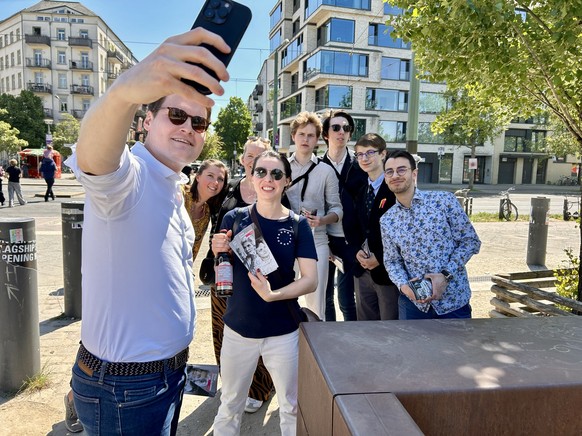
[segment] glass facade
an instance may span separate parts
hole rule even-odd
[[[354,118],[354,122],[355,126],[354,132],[352,134],[351,139],[356,141],[362,136],[367,133],[366,132],[366,119]]]
[[[282,3],[278,3],[280,4],[278,5],[270,16],[270,29],[273,29],[277,23],[281,20],[282,16]]]
[[[276,48],[278,48],[281,43],[282,39],[281,40],[282,31],[280,28],[273,36],[270,40],[270,50],[271,54]]]
[[[393,30],[393,26],[388,26],[384,24],[373,23],[369,25],[368,38],[368,44],[372,46],[376,46],[393,48],[404,49],[410,49],[410,43],[404,43],[400,38],[394,39],[389,35]]]
[[[420,92],[419,101],[419,113],[432,113],[437,114],[447,109],[447,105],[446,98],[441,93]]]
[[[404,59],[395,58],[387,57],[382,57],[381,76],[382,79],[394,80],[409,81],[410,79],[410,60]]]
[[[302,104],[302,99],[301,94],[299,94],[281,103],[281,119],[296,116],[301,110]]]
[[[329,108],[343,108],[348,109],[352,108],[352,86],[330,85],[328,86],[317,89],[315,95],[315,110],[317,111]]]
[[[329,41],[333,42],[354,43],[355,27],[355,21],[351,20],[333,18],[317,29],[317,45],[320,46],[324,45]]]
[[[325,50],[321,50],[304,62],[304,74],[303,78],[305,82],[312,77],[319,74],[329,74],[349,76],[353,76],[368,77],[368,56],[363,54]]]
[[[406,138],[406,122],[394,121],[380,121],[379,124],[378,134],[384,138],[386,142],[405,142]]]
[[[428,144],[445,144],[444,140],[440,134],[433,134],[431,130],[431,122],[419,122],[418,127],[418,142]]]
[[[303,44],[303,35],[301,34],[286,47],[281,53],[281,67],[283,68],[295,59],[302,54]]]
[[[366,110],[376,110],[395,111],[404,112],[408,110],[408,92],[404,91],[385,89],[367,88],[366,97]]]
[[[305,17],[306,19],[316,11],[320,6],[324,5],[340,7],[362,10],[370,10],[371,0],[305,0]]]

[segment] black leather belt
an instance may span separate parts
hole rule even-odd
[[[95,373],[99,373],[103,364],[106,363],[106,374],[118,376],[134,376],[162,372],[166,369],[175,370],[185,365],[188,359],[189,349],[187,348],[170,358],[162,360],[147,362],[107,362],[100,359],[91,353],[81,343],[78,353],[78,360]]]

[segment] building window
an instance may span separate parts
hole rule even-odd
[[[409,81],[410,79],[410,60],[387,57],[382,57],[381,76],[382,79],[394,80]]]
[[[23,88],[22,75],[22,73],[18,73],[18,88],[21,89]]]
[[[14,73],[11,77],[12,81],[12,89],[16,89],[16,76]]]
[[[79,31],[79,34],[81,38],[85,38],[87,39],[89,38],[89,34],[88,30],[84,29],[83,29]]]
[[[410,43],[404,43],[400,38],[394,39],[389,35],[393,30],[393,26],[388,26],[384,24],[373,23],[369,25],[368,40],[368,44],[372,46],[376,46],[393,48],[404,49],[410,49]]]
[[[11,31],[10,34],[10,42],[13,43],[15,42],[14,33],[14,31]]]
[[[10,55],[11,63],[11,67],[14,67],[15,65],[15,55],[13,51]]]
[[[442,112],[446,110],[447,106],[447,102],[445,97],[440,93],[420,92],[419,101],[419,113],[430,113],[437,114]]]
[[[366,134],[366,119],[364,119],[354,118],[355,129],[351,136],[352,139],[356,140],[358,139],[365,134]]]
[[[38,84],[43,84],[44,82],[44,78],[43,73],[39,72],[35,72],[35,83]]]
[[[426,144],[445,144],[442,134],[436,134],[432,133],[431,128],[431,122],[419,122],[418,127],[418,142]]]
[[[355,21],[351,20],[333,18],[317,29],[317,45],[320,46],[324,45],[328,42],[333,42],[354,43],[355,25]]]
[[[302,96],[299,94],[281,103],[281,119],[285,118],[292,117],[298,114],[301,110]]]
[[[16,39],[18,42],[21,38],[21,36],[20,29],[17,29],[16,32]]]
[[[297,35],[300,29],[300,20],[298,19],[294,21],[292,25],[292,32],[293,36]]]
[[[57,31],[57,38],[59,41],[63,41],[66,40],[66,36],[65,29],[61,28],[58,28]]]
[[[88,99],[83,99],[82,102],[82,110],[86,112],[88,110],[91,103],[92,102]]]
[[[305,0],[305,20],[318,9],[322,5],[326,5],[361,10],[370,10],[370,0]]]
[[[316,90],[315,99],[315,111],[322,110],[329,108],[346,108],[348,109],[352,107],[352,86],[328,85],[330,86],[323,87]]]
[[[82,86],[90,86],[90,76],[86,74],[82,74],[84,75],[81,75],[81,82]]]
[[[90,68],[89,67],[89,56],[88,52],[81,52],[81,68],[86,69]]]
[[[368,56],[366,55],[350,52],[346,52],[325,50],[321,50],[304,62],[304,81],[318,74],[330,74],[348,76],[368,77]]]
[[[35,49],[33,53],[34,59],[34,66],[41,66],[42,64],[42,51],[37,49]]]
[[[393,111],[406,112],[408,109],[408,92],[404,91],[385,89],[367,88],[366,101],[366,110],[378,110]]]
[[[282,3],[279,3],[278,5],[273,12],[270,17],[270,29],[273,29],[277,23],[281,20],[282,14]]]
[[[509,129],[505,132],[504,145],[504,152],[522,152],[527,151],[526,142],[526,129]]]
[[[59,73],[58,76],[58,85],[59,89],[67,89],[68,87],[67,81],[67,77],[66,73]]]
[[[384,3],[384,14],[387,15],[391,15],[395,16],[402,15],[403,10],[399,7],[393,6],[388,3]]]
[[[67,64],[66,63],[66,52],[64,51],[58,51],[57,56],[57,63],[61,65]]]
[[[279,29],[273,36],[270,40],[270,49],[271,53],[280,46],[282,39],[282,29]]]
[[[293,0],[293,13],[295,13],[298,9],[299,11],[300,4],[300,0]]]
[[[283,68],[294,60],[302,54],[303,44],[303,35],[301,34],[286,47],[282,50],[281,57],[281,67]]]
[[[384,138],[386,142],[405,142],[406,138],[406,122],[394,121],[380,121],[378,134]]]
[[[296,73],[292,75],[291,76],[291,93],[298,91],[299,72]]]
[[[17,51],[17,64],[20,65],[22,64],[22,60],[21,51],[20,49],[18,50]]]

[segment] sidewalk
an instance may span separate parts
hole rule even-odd
[[[70,370],[77,350],[80,335],[81,321],[61,317],[64,307],[60,204],[31,198],[38,186],[24,186],[26,198],[31,200],[28,205],[10,209],[0,208],[0,218],[31,216],[35,217],[38,258],[38,291],[40,334],[40,351],[42,372],[49,376],[49,385],[39,392],[24,393],[16,396],[0,395],[0,435],[47,435],[59,436],[67,434],[63,421],[63,396],[69,389]],[[485,317],[492,308],[488,302],[491,298],[489,276],[497,273],[529,270],[526,260],[528,222],[502,222],[498,223],[476,223],[475,227],[482,241],[481,253],[474,257],[467,265],[473,291],[474,317]],[[178,435],[209,435],[219,402],[218,397],[212,398],[185,396]],[[563,249],[570,246],[576,253],[579,248],[579,230],[573,221],[550,220],[546,264],[549,268],[559,266],[564,257]],[[196,298],[198,310],[196,336],[190,348],[191,353],[190,362],[214,363],[210,324],[209,297]],[[253,415],[244,414],[241,435],[278,435],[278,403],[274,398]],[[201,256],[196,263],[197,272]],[[541,269],[538,265],[530,269]],[[202,247],[200,252],[204,253],[206,249]]]

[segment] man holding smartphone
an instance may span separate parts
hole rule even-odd
[[[188,347],[193,337],[196,316],[192,267],[193,228],[185,208],[180,186],[188,181],[181,171],[183,167],[196,159],[202,150],[213,101],[180,80],[186,78],[198,82],[220,96],[224,92],[218,81],[201,68],[186,62],[202,64],[214,71],[219,79],[228,80],[227,68],[201,44],[208,44],[225,53],[231,50],[218,35],[200,28],[168,39],[142,61],[120,76],[97,102],[93,104],[83,119],[75,152],[67,161],[86,191],[82,251],[83,318],[80,349],[73,370],[72,386],[77,413],[87,434],[176,434],[185,379],[184,370],[188,355]],[[148,133],[144,143],[137,142],[130,152],[126,144],[127,133],[137,110],[143,102],[150,104],[143,124]]]
[[[470,300],[471,292],[465,266],[472,256],[478,253],[481,243],[468,217],[453,194],[445,191],[422,191],[416,188],[417,171],[415,158],[405,150],[397,150],[389,153],[384,166],[385,182],[396,197],[397,203],[380,218],[382,239],[384,250],[384,264],[393,282],[398,286],[401,293],[399,300],[399,319],[422,319],[471,318]],[[409,280],[430,280],[433,295],[418,301]]]

